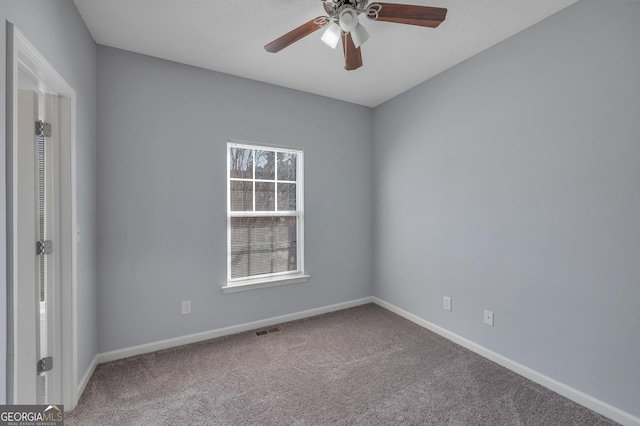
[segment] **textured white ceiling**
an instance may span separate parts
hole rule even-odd
[[[100,44],[304,91],[367,106],[374,107],[574,3],[579,0],[390,0],[386,2],[443,7],[448,8],[447,19],[436,29],[391,23],[370,21],[361,14],[360,20],[370,33],[370,38],[362,47],[363,67],[354,71],[345,71],[342,49],[332,50],[321,42],[322,29],[275,54],[266,52],[262,46],[313,18],[325,15],[321,0],[74,0],[95,41]]]

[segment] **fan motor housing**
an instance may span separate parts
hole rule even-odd
[[[323,4],[326,11],[329,16],[333,17],[338,14],[340,10],[345,6],[350,6],[357,10],[362,11],[366,6],[369,0],[323,0]]]

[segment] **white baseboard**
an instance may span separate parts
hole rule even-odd
[[[372,297],[372,301],[378,305],[395,313],[472,351],[488,359],[569,399],[625,426],[640,426],[640,418],[593,397],[510,359],[488,349],[432,323],[376,297]]]
[[[182,336],[175,338],[159,341],[98,354],[97,359],[98,364],[170,348],[198,342],[215,338],[239,333],[251,330],[300,319],[349,308],[373,302],[373,297],[366,297],[364,298],[298,312],[246,323],[203,332]]]
[[[98,354],[92,360],[89,366],[82,377],[76,388],[76,393],[74,396],[73,407],[70,407],[69,410],[72,410],[77,404],[89,381],[92,375],[95,370],[98,363]]]

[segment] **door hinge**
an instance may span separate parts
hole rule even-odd
[[[35,122],[35,131],[37,136],[50,137],[52,133],[51,124],[40,120]]]
[[[47,357],[40,359],[37,363],[37,373],[40,374],[52,370],[53,366],[53,361],[52,357]]]
[[[50,240],[41,240],[36,242],[36,255],[45,255],[52,254],[52,241]]]

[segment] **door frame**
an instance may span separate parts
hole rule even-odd
[[[62,402],[67,410],[73,409],[78,402],[77,339],[77,223],[76,176],[76,92],[44,57],[12,23],[7,22],[7,116],[6,123],[7,137],[6,141],[7,195],[7,296],[8,330],[7,353],[11,354],[17,345],[16,321],[17,291],[17,229],[16,225],[17,209],[17,164],[18,76],[20,70],[30,73],[49,93],[59,95],[59,173],[60,191],[59,195],[60,211],[60,267],[59,300],[61,348],[61,363],[60,379]],[[7,359],[7,403],[13,403],[15,387],[15,363]]]

